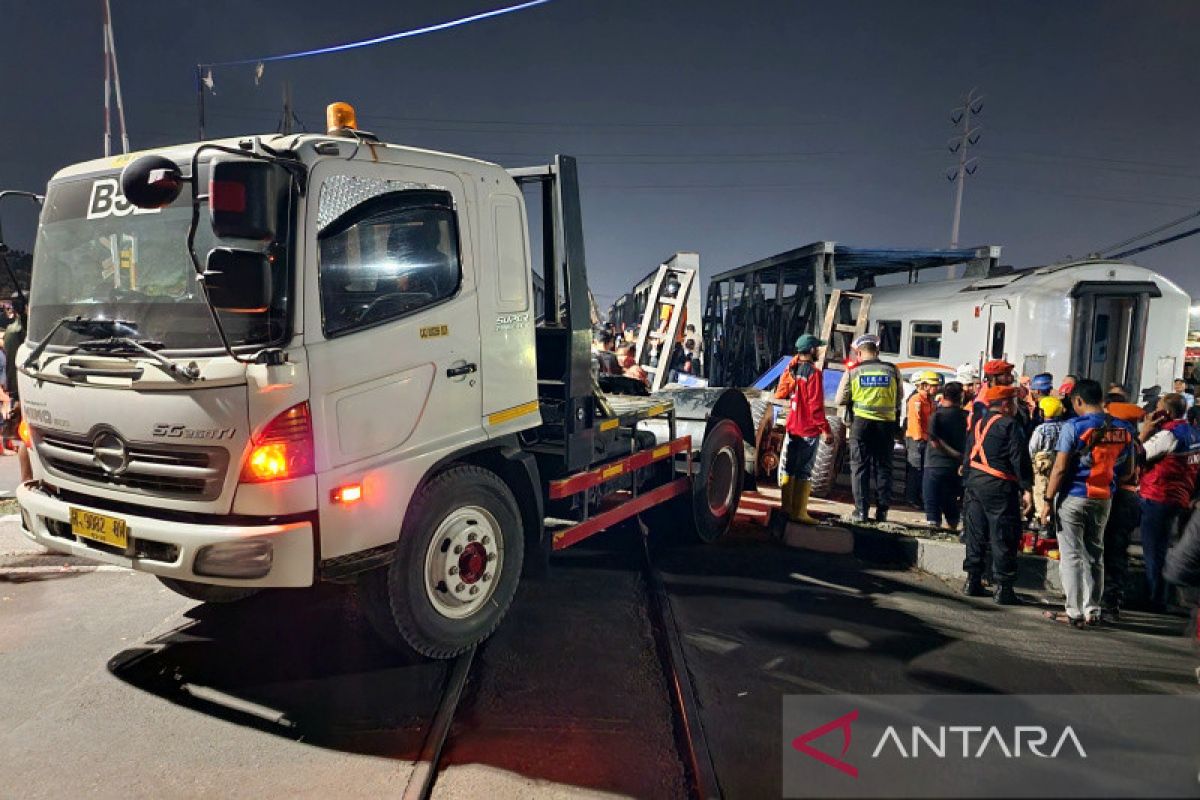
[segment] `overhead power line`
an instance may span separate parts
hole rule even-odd
[[[1107,257],[1115,260],[1129,257],[1136,254],[1168,244],[1175,242],[1180,240],[1200,233],[1200,227],[1196,227],[1186,231],[1128,250],[1108,256]]]
[[[1200,211],[1194,211],[1173,220],[1109,246],[1100,249],[1096,252],[1101,255],[1120,249],[1140,240],[1167,230],[1189,220],[1200,217]]]
[[[432,33],[547,4],[553,0],[528,0],[526,2],[439,23],[362,40],[326,47],[262,57],[220,62],[198,63],[196,69],[199,132],[201,141],[204,137],[205,120],[204,95],[206,89],[212,91],[214,87],[213,67],[256,65],[256,81],[261,80],[264,63],[275,62],[329,54],[367,47]]]
[[[376,45],[444,30],[527,9],[546,4],[553,0],[530,0],[522,3],[435,24],[342,44],[276,55],[200,64],[201,68],[247,65],[253,65],[334,53]]]

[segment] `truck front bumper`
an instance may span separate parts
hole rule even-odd
[[[244,587],[310,587],[314,581],[315,532],[312,521],[304,520],[273,524],[233,524],[177,521],[108,510],[82,502],[66,502],[43,489],[36,481],[27,482],[17,488],[23,531],[32,541],[54,551],[176,579],[216,585]],[[122,550],[72,534],[71,509],[117,518],[126,523],[129,545]],[[234,577],[212,574],[224,571],[238,573],[255,572],[256,577]],[[237,565],[241,552],[257,566]],[[197,567],[210,574],[196,574]]]

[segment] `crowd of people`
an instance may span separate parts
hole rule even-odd
[[[1021,604],[1015,590],[1018,552],[1036,548],[1039,537],[1055,541],[1065,599],[1063,612],[1045,612],[1048,619],[1081,628],[1119,619],[1129,570],[1129,549],[1134,531],[1140,528],[1150,609],[1166,610],[1170,583],[1200,580],[1200,514],[1190,514],[1200,472],[1200,410],[1182,378],[1169,393],[1147,392],[1141,405],[1132,403],[1124,387],[1066,375],[1056,388],[1052,374],[1016,377],[1014,365],[998,358],[985,363],[981,377],[966,364],[950,382],[934,371],[917,372],[907,398],[899,369],[879,357],[879,339],[867,333],[854,341],[854,363],[842,378],[835,403],[849,418],[848,439],[854,507],[850,521],[867,522],[873,501],[876,521],[886,521],[892,499],[893,448],[902,440],[905,450],[905,501],[924,511],[928,525],[960,532],[965,548],[965,595],[992,596],[999,605]],[[830,439],[821,372],[813,362],[824,342],[807,334],[796,342],[797,351],[776,393],[790,404],[780,472],[784,512],[796,522],[814,523],[807,509],[812,469],[821,436]]]
[[[635,379],[648,386],[649,376],[646,369],[638,362],[637,353],[638,327],[630,327],[620,332],[610,323],[594,330],[592,348],[594,365],[598,375],[621,376]],[[648,351],[647,364],[653,368],[658,368],[663,361],[662,352],[667,351],[668,382],[674,382],[684,375],[699,375],[700,363],[695,326],[689,322],[684,328],[683,336],[675,343],[667,343],[663,334],[656,329],[648,334],[646,346]]]

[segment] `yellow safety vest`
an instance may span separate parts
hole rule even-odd
[[[897,372],[891,365],[876,361],[859,364],[851,370],[849,376],[852,407],[855,417],[869,420],[884,421],[897,421],[897,400],[901,389]]]

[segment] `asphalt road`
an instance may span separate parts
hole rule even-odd
[[[787,548],[768,542],[761,528],[742,524],[735,535],[713,546],[662,551],[656,558],[680,625],[720,785],[727,798],[780,796],[781,697],[791,694],[1020,693],[1046,694],[1196,693],[1198,654],[1193,642],[1183,636],[1186,619],[1124,611],[1120,625],[1082,632],[1041,618],[1041,610],[1062,607],[1054,599],[1025,593],[1026,607],[999,607],[989,599],[964,598],[942,581],[914,571],[872,568],[848,556],[831,556]]]
[[[302,796],[372,797],[402,793],[440,689],[446,666],[384,651],[362,621],[350,586],[270,593],[231,607],[202,606],[172,594],[151,577],[40,555],[17,534],[15,520],[0,508],[0,685],[4,686],[5,723],[0,732],[0,795],[18,789],[21,797]],[[684,636],[686,654],[721,787],[729,798],[779,796],[780,701],[784,694],[862,692],[1195,692],[1195,652],[1180,635],[1183,620],[1131,614],[1119,629],[1078,632],[1040,620],[1037,608],[1002,609],[985,600],[968,600],[926,575],[875,569],[852,560],[792,550],[767,541],[758,527],[742,524],[730,539],[714,546],[660,549],[656,555]],[[665,680],[655,649],[635,550],[619,532],[557,557],[549,580],[525,583],[506,623],[481,650],[456,721],[434,796],[447,798],[609,795],[670,799],[684,794],[686,781],[676,748]]]

